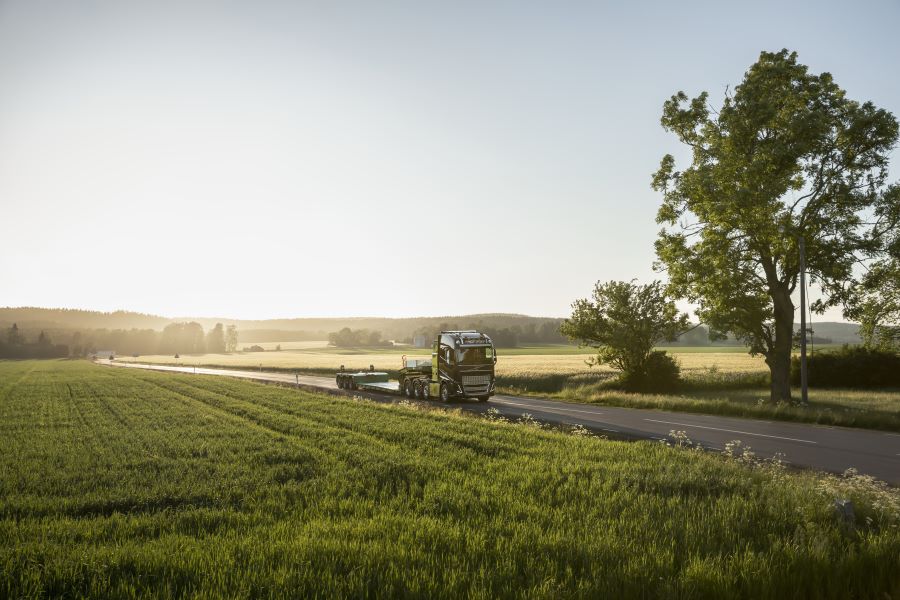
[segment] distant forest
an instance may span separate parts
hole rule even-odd
[[[141,354],[194,354],[210,352],[219,353],[237,350],[237,330],[233,325],[225,328],[220,322],[207,332],[196,322],[168,323],[161,332],[150,329],[121,329],[49,330],[43,329],[35,336],[32,330],[14,323],[4,331],[0,344],[0,358],[33,358],[84,357],[104,350],[124,355]],[[62,339],[66,343],[53,343],[54,339]]]
[[[59,358],[69,356],[69,347],[64,344],[54,344],[51,338],[45,331],[41,331],[35,339],[31,340],[20,331],[18,325],[14,324],[5,330],[0,343],[0,358],[13,358],[17,359],[32,358]]]
[[[47,340],[52,340],[50,346],[67,345],[69,354],[84,355],[96,350],[111,350],[123,355],[192,353],[234,351],[241,344],[339,339],[334,337],[344,330],[369,331],[367,341],[377,340],[383,346],[385,340],[403,343],[425,340],[428,344],[438,331],[449,329],[476,329],[490,335],[497,345],[502,347],[569,343],[558,331],[563,319],[509,314],[480,314],[449,317],[385,318],[311,318],[256,320],[197,318],[170,318],[133,312],[119,311],[109,313],[80,310],[23,307],[19,308],[0,308],[0,332],[6,332],[16,323],[17,335],[35,345],[43,334],[42,352],[47,352]],[[813,324],[814,343],[859,343],[858,324],[824,322]],[[701,326],[684,334],[673,346],[711,346],[705,327]],[[2,336],[0,350],[9,353],[7,336]],[[733,339],[711,345],[737,345]],[[38,351],[34,347],[26,352]]]

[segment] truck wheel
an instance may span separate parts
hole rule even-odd
[[[448,383],[442,383],[440,387],[440,400],[445,403],[449,403],[451,394],[450,393],[450,389]]]
[[[404,394],[409,398],[414,398],[413,381],[407,378],[404,382],[403,388]]]
[[[416,399],[422,399],[423,396],[422,383],[420,380],[416,380],[415,384],[414,385],[414,394]]]
[[[336,382],[339,389],[343,389],[344,388],[343,377],[341,376],[337,376],[336,378]]]
[[[430,384],[427,380],[422,383],[422,399],[426,401],[430,399]]]
[[[356,390],[357,386],[355,381],[352,377],[348,377],[347,383],[347,387],[352,390]]]

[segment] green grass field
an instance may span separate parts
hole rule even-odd
[[[12,598],[72,597],[123,598],[150,597],[421,597],[426,598],[567,597],[847,598],[900,594],[900,495],[863,478],[790,473],[778,468],[648,442],[623,443],[401,404],[380,404],[222,378],[105,368],[78,361],[0,362],[0,491],[0,596]],[[851,498],[858,514],[854,527],[842,523],[831,506],[835,498]]]

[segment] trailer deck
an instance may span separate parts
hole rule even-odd
[[[385,382],[361,382],[357,384],[357,387],[364,390],[393,393],[399,393],[400,389],[399,381],[387,381]]]

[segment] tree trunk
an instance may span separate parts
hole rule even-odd
[[[773,293],[775,325],[775,334],[772,347],[766,357],[766,362],[770,369],[771,382],[770,387],[770,402],[775,403],[781,401],[787,402],[791,400],[790,378],[790,367],[793,339],[793,329],[794,307],[789,294],[785,291],[780,290]]]

